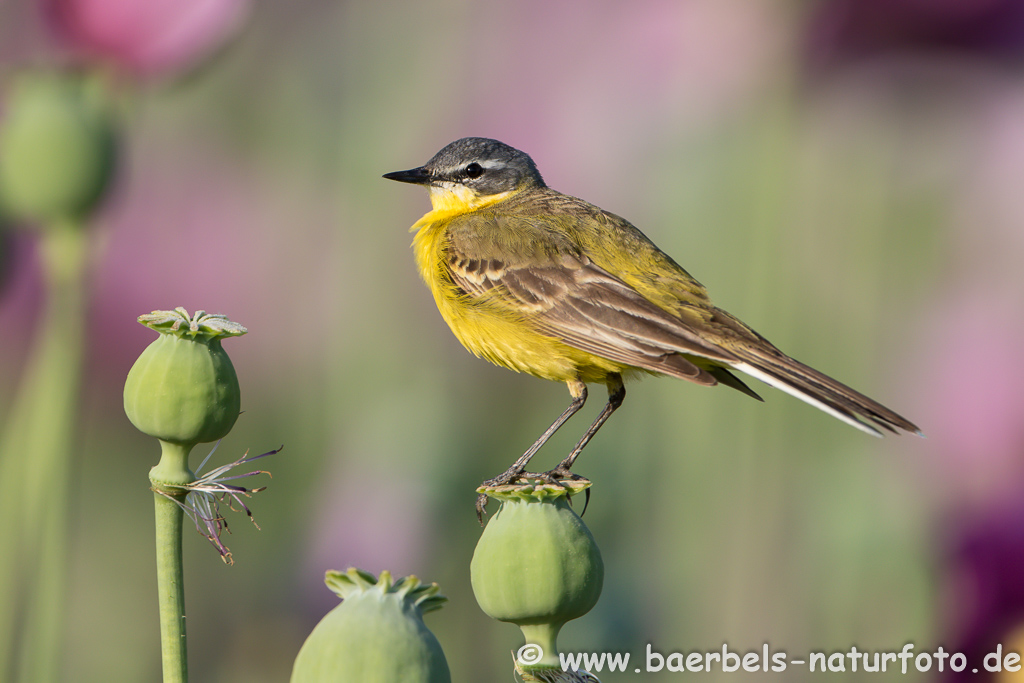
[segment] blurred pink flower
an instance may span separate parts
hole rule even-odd
[[[1002,300],[992,291],[969,291],[965,288],[959,295],[950,295],[937,307],[924,334],[922,364],[929,369],[920,388],[919,414],[933,452],[939,453],[962,475],[966,468],[982,468],[1005,473],[1007,467],[1020,464],[1024,451],[1024,358],[1020,355],[1024,344],[1024,321],[1015,316],[1016,299],[1008,295]]]
[[[974,107],[975,115],[960,144],[969,145],[969,151],[957,165],[962,167],[948,211],[950,230],[944,240],[945,260],[937,278],[917,341],[913,345],[916,353],[918,407],[912,410],[927,435],[929,466],[939,465],[954,496],[984,502],[996,493],[1017,486],[1024,472],[1024,272],[1020,267],[1024,254],[1024,205],[1020,200],[1019,178],[1024,170],[1024,100],[1013,80],[1005,88],[988,90]]]
[[[992,681],[1001,679],[983,670],[978,664],[1001,643],[1005,652],[1016,650],[1010,636],[1024,626],[1024,584],[1020,579],[1024,571],[1024,511],[1019,490],[1010,500],[990,504],[988,508],[943,528],[945,586],[949,623],[946,644],[952,652],[963,652],[974,665],[959,673],[949,671],[938,679],[944,681]]]
[[[996,60],[1018,61],[1024,51],[1024,4],[1017,0],[829,0],[817,4],[812,12],[807,35],[811,60],[818,66],[903,54],[945,54]]]
[[[724,112],[733,111],[755,98],[785,58],[786,30],[785,13],[766,4],[738,0],[652,0],[638,4],[601,0],[581,12],[578,4],[525,0],[517,3],[481,3],[478,10],[481,26],[501,26],[506,34],[528,36],[528,42],[494,39],[492,31],[480,30],[471,35],[470,53],[487,56],[466,63],[472,103],[469,125],[474,134],[497,137],[531,154],[551,178],[602,177],[600,170],[608,168],[610,158],[620,159],[620,164],[642,163],[647,150],[665,146],[664,130],[683,131],[720,120]],[[573,193],[572,185],[561,182],[558,188]],[[458,120],[458,130],[467,131],[467,123]]]
[[[432,531],[423,487],[416,474],[398,477],[388,475],[391,465],[380,466],[387,459],[384,454],[364,451],[358,457],[333,457],[331,466],[318,485],[317,502],[307,552],[305,575],[309,580],[303,588],[310,605],[321,606],[329,604],[319,590],[324,569],[339,566],[367,567],[375,573],[387,568],[399,576],[422,570],[429,552]]]
[[[123,68],[138,74],[148,75],[187,68],[214,51],[240,24],[249,6],[248,0],[43,0],[47,17],[60,35],[67,40],[72,49],[85,54],[110,60]]]

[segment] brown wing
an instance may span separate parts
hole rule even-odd
[[[617,221],[615,230],[602,232],[598,240],[591,236],[595,253],[608,248],[607,242],[627,241],[628,252],[637,256],[621,278],[598,265],[562,231],[551,229],[543,217],[517,218],[515,230],[503,230],[493,222],[476,223],[464,231],[454,230],[446,250],[451,280],[471,298],[502,307],[533,325],[539,331],[576,348],[632,366],[709,385],[719,382],[759,398],[726,368],[744,372],[809,403],[866,432],[881,435],[874,426],[918,432],[917,426],[880,404],[833,379],[790,358],[735,317],[712,305],[700,285],[633,227],[611,215],[602,213],[603,221]],[[651,300],[637,289],[650,293]]]
[[[520,315],[542,333],[555,337],[574,347],[618,362],[712,386],[719,381],[754,394],[732,376],[723,377],[724,368],[696,365],[681,354],[728,363],[734,361],[731,354],[704,341],[680,320],[656,306],[620,280],[592,263],[585,255],[562,252],[546,258],[533,258],[541,263],[512,265],[499,259],[469,258],[453,244],[448,248],[448,266],[453,282],[470,297],[498,305]]]

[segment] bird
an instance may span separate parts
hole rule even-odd
[[[705,386],[726,385],[758,400],[764,400],[733,373],[743,373],[790,394],[868,434],[882,437],[882,431],[922,434],[915,424],[874,400],[788,356],[738,318],[711,303],[706,288],[627,220],[585,201],[548,187],[530,155],[491,138],[466,137],[446,145],[423,166],[384,174],[383,178],[426,187],[433,208],[412,226],[414,260],[450,330],[469,351],[503,368],[566,384],[572,400],[567,408],[503,474],[484,482],[485,487],[509,484],[531,476],[554,481],[577,476],[571,470],[581,452],[625,398],[624,380],[646,375],[667,375]],[[526,472],[527,464],[551,436],[585,404],[588,384],[603,383],[608,391],[607,403],[567,456],[553,469],[540,475]]]

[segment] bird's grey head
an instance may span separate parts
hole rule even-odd
[[[494,139],[474,137],[466,137],[451,143],[442,149],[424,165],[419,168],[385,174],[384,178],[436,187],[449,187],[460,185],[472,191],[476,196],[485,197],[531,187],[544,187],[544,182],[532,159],[525,153]]]

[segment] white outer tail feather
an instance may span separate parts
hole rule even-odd
[[[883,433],[872,426],[840,412],[799,389],[747,363],[738,362],[730,364],[732,367],[749,375],[769,385],[785,392],[868,434],[878,437],[883,437]]]

